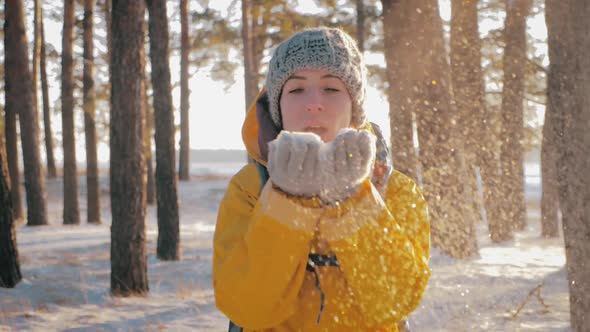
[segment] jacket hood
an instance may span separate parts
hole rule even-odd
[[[249,156],[257,162],[265,166],[267,161],[268,151],[268,143],[276,138],[281,129],[276,126],[272,120],[269,110],[269,102],[265,87],[263,88],[256,97],[254,102],[249,106],[242,129],[242,138],[247,150]]]

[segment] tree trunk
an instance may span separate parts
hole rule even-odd
[[[34,29],[33,38],[33,43],[32,66],[32,83],[33,105],[33,109],[38,119],[39,110],[38,95],[39,67],[40,55],[40,46],[41,42],[40,33],[40,19],[41,5],[40,0],[34,0],[34,12],[33,31]],[[39,133],[39,127],[37,121],[37,133]]]
[[[4,110],[5,114],[4,125],[5,142],[6,140],[7,163],[10,175],[10,180],[13,185],[11,187],[11,199],[13,203],[13,215],[15,220],[19,220],[25,217],[21,199],[21,191],[19,165],[18,140],[17,125],[17,116],[18,110],[13,107],[9,107],[8,97],[5,93],[5,106]],[[6,74],[7,70],[7,63],[5,61],[4,68]]]
[[[144,137],[145,155],[147,167],[147,205],[154,205],[156,202],[155,178],[153,164],[152,146],[154,122],[154,114],[153,109],[150,105],[148,95],[149,87],[148,89],[150,79],[146,72],[145,83],[145,91],[144,106],[146,114],[146,127],[144,131]]]
[[[112,17],[111,4],[112,0],[104,0],[104,5],[103,10],[105,18],[106,24],[106,28],[107,50],[107,59],[109,66],[109,82],[111,82],[111,74],[112,72],[111,67],[112,63],[111,59],[112,51]]]
[[[87,164],[87,219],[88,223],[101,224],[100,209],[100,201],[98,177],[97,150],[95,116],[94,66],[93,23],[93,15],[95,0],[84,0],[84,45],[83,96],[86,152]]]
[[[188,11],[188,0],[180,0],[181,26],[181,69],[180,77],[181,83],[181,122],[180,120],[181,131],[179,161],[179,179],[185,181],[190,180],[190,150],[189,103],[190,92],[188,84],[189,56],[190,45],[189,40]]]
[[[155,180],[155,176],[153,166],[152,154],[151,149],[152,149],[151,140],[152,135],[149,135],[149,138],[146,139],[146,144],[150,144],[146,148],[147,177],[147,204],[152,205],[156,204],[156,195]],[[153,116],[150,114],[145,114],[148,116]],[[150,128],[145,128],[148,129]]]
[[[0,138],[0,206],[3,206],[0,210],[0,287],[5,288],[12,288],[22,279],[18,257],[18,252],[16,238],[16,234],[12,204],[10,184],[10,177],[8,170],[4,144],[3,140]],[[5,50],[8,45],[5,44]],[[7,9],[4,13],[8,13]]]
[[[397,70],[404,72],[391,82],[395,82],[396,95],[404,97],[394,99],[395,103],[402,100],[405,114],[415,113],[417,122],[424,192],[431,212],[432,244],[450,256],[458,258],[471,257],[478,254],[478,248],[473,220],[466,213],[464,206],[466,199],[462,183],[465,174],[461,145],[454,128],[450,88],[450,70],[445,50],[441,17],[440,19],[437,0],[403,0],[385,6],[387,16],[394,14],[399,19],[386,22],[383,26],[389,26],[398,36],[391,56],[397,59]],[[405,137],[405,144],[410,144]]]
[[[563,124],[559,122],[562,116],[572,103],[571,85],[565,86],[570,82],[567,78],[571,71],[569,57],[567,39],[570,35],[568,7],[572,0],[546,0],[545,16],[548,35],[548,50],[550,62],[547,80],[547,103],[544,123],[541,156],[542,187],[541,214],[542,235],[546,237],[554,237],[558,236],[559,187],[558,178],[557,160],[559,153]]]
[[[121,0],[112,0],[112,44],[113,42],[111,65],[112,70],[110,142],[110,178],[112,219],[111,234],[111,292],[117,296],[126,296],[136,294],[144,294],[149,291],[147,269],[146,232],[145,226],[146,206],[145,180],[146,172],[143,141],[144,137],[144,91],[145,64],[144,45],[145,5],[143,1]]]
[[[544,237],[557,237],[559,234],[559,195],[557,179],[557,167],[556,162],[557,150],[557,142],[558,138],[553,136],[554,132],[554,117],[551,103],[547,103],[544,121],[541,154],[542,195],[541,204],[541,235]]]
[[[416,49],[415,45],[409,42],[413,39],[414,34],[410,25],[411,17],[407,17],[406,7],[410,4],[406,1],[397,2],[390,0],[382,0],[384,40],[385,48],[384,52],[387,70],[389,110],[391,137],[391,148],[394,167],[414,180],[418,180],[418,162],[413,141],[413,124],[412,113],[414,106],[412,84],[410,80],[412,71],[409,67],[415,59]],[[404,81],[408,84],[398,84]]]
[[[154,94],[153,101],[155,113],[156,169],[156,185],[158,209],[158,235],[157,256],[164,260],[178,260],[180,256],[180,241],[177,187],[175,172],[174,130],[173,107],[171,91],[168,44],[169,40],[168,26],[165,0],[148,0],[149,16],[150,56],[152,67],[151,77]]]
[[[61,93],[62,115],[63,146],[64,164],[63,168],[64,184],[64,197],[63,220],[64,224],[80,224],[78,200],[78,189],[75,141],[74,116],[73,81],[73,40],[74,34],[75,12],[74,8],[75,4],[75,0],[64,0],[64,15],[62,45],[62,76],[61,80],[62,86]]]
[[[365,47],[364,49],[365,39],[365,11],[364,0],[356,0],[356,9],[357,13],[356,22],[356,34],[357,44],[360,52],[364,54]]]
[[[253,20],[252,15],[252,4],[250,0],[242,0],[242,31],[241,29],[243,46],[244,68],[245,98],[245,106],[247,110],[258,94],[258,73],[253,70],[258,67],[254,63],[255,59],[254,52],[254,37],[252,33],[253,24],[251,21]]]
[[[43,107],[44,136],[47,164],[47,174],[48,178],[55,178],[57,174],[54,154],[53,135],[51,127],[51,114],[50,110],[46,62],[46,51],[42,8],[40,8],[39,14],[41,42],[40,55],[40,72],[42,93]]]
[[[502,132],[501,157],[502,172],[501,191],[503,199],[503,209],[506,215],[496,226],[500,228],[513,228],[521,231],[526,225],[526,203],[524,195],[524,161],[522,141],[524,134],[524,110],[523,105],[525,74],[525,69],[527,61],[526,50],[526,19],[531,9],[531,0],[506,0],[506,16],[504,30],[505,51],[503,60],[504,68],[504,73],[502,97]],[[506,230],[499,230],[500,233],[509,232]]]
[[[249,0],[250,2],[250,12],[251,20],[249,33],[252,40],[251,50],[252,50],[251,56],[253,57],[251,71],[254,75],[253,81],[257,82],[255,86],[258,92],[260,84],[260,70],[263,54],[264,56],[264,38],[266,37],[259,33],[259,31],[267,31],[265,18],[261,14],[260,5]],[[259,20],[263,21],[259,24]],[[253,97],[255,98],[257,94]]]
[[[590,135],[588,135],[588,124],[590,120],[590,60],[588,56],[590,49],[590,20],[590,7],[586,1],[572,0],[546,0],[546,17],[548,32],[548,47],[550,59],[550,71],[548,77],[548,101],[551,106],[548,110],[553,113],[554,123],[554,131],[552,136],[558,139],[557,170],[559,186],[559,199],[563,214],[562,219],[570,296],[570,315],[572,330],[577,331],[590,331],[590,296],[590,265],[587,260],[590,254],[590,177],[586,175],[590,166]]]
[[[457,112],[456,117],[459,138],[462,142],[466,169],[464,181],[464,189],[467,194],[468,201],[466,207],[475,222],[483,221],[481,212],[482,205],[477,184],[477,167],[480,163],[478,157],[484,149],[485,133],[483,122],[485,110],[484,93],[484,80],[481,65],[481,42],[478,29],[478,14],[477,10],[478,0],[472,1],[452,0],[451,5],[452,9],[451,24],[451,74],[455,103]]]
[[[39,153],[37,117],[34,108],[31,73],[28,62],[27,42],[23,18],[24,17],[22,1],[18,0],[7,0],[5,8],[5,78],[6,82],[5,89],[7,112],[18,112],[21,136],[21,143],[23,158],[27,207],[27,226],[47,225],[47,214],[45,184],[45,180],[41,166]]]

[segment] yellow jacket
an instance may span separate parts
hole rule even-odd
[[[427,205],[418,187],[411,179],[395,170],[381,196],[368,178],[355,195],[336,207],[321,206],[317,200],[296,198],[275,190],[270,180],[261,189],[261,178],[255,165],[249,164],[232,178],[220,206],[214,238],[213,283],[217,308],[246,331],[397,331],[396,323],[415,309],[420,302],[430,274],[429,266],[430,231]],[[261,164],[266,165],[258,143],[259,127],[254,104],[247,114],[243,129],[243,137],[250,156]],[[309,253],[336,255],[339,266],[316,266],[317,275],[306,270]],[[317,282],[325,297],[325,305],[318,323],[322,295]]]

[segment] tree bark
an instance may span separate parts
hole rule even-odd
[[[0,210],[0,287],[5,288],[13,288],[22,278],[18,256],[16,237],[15,223],[12,206],[12,195],[10,187],[10,176],[8,170],[4,142],[0,138],[0,206],[3,206]],[[4,13],[9,13],[6,9]]]
[[[394,168],[415,180],[418,180],[418,161],[413,140],[413,119],[414,99],[411,80],[412,71],[409,66],[415,66],[414,59],[417,50],[414,44],[410,43],[414,35],[411,25],[412,16],[408,17],[405,7],[409,7],[407,1],[396,2],[391,0],[382,0],[383,14],[383,24],[385,48],[384,52],[387,69],[389,112],[391,136],[391,146]],[[398,84],[404,81],[408,84]]]
[[[87,165],[87,219],[88,223],[101,224],[99,185],[98,181],[99,177],[98,172],[95,114],[94,67],[93,23],[93,15],[95,0],[84,0],[84,43],[83,98],[84,117],[85,129],[85,138]]]
[[[145,92],[144,105],[146,112],[146,128],[144,132],[144,137],[145,155],[147,167],[147,205],[153,205],[156,203],[155,174],[154,176],[152,146],[154,123],[154,113],[153,109],[150,105],[148,95],[149,87],[148,89],[150,79],[146,72],[145,83]]]
[[[503,60],[504,68],[504,74],[502,96],[502,127],[501,162],[502,168],[501,194],[503,198],[503,210],[506,216],[496,225],[500,234],[509,233],[508,229],[522,230],[526,225],[526,203],[524,193],[524,155],[522,141],[524,134],[524,109],[523,105],[525,74],[525,69],[527,61],[526,48],[526,20],[531,8],[532,0],[506,0],[506,16],[504,30],[504,37],[505,47]]]
[[[5,7],[5,78],[6,82],[5,89],[7,112],[18,113],[20,127],[24,169],[27,210],[27,226],[47,225],[47,214],[45,184],[45,180],[40,163],[38,136],[37,116],[34,110],[32,77],[28,61],[27,41],[25,31],[23,6],[21,0],[7,0]]]
[[[365,40],[365,9],[364,0],[356,0],[356,9],[357,13],[356,22],[356,34],[357,44],[360,52],[364,54],[365,46],[364,48]]]
[[[244,68],[245,98],[245,106],[247,111],[254,100],[258,93],[258,73],[254,71],[257,67],[254,63],[255,59],[254,52],[254,37],[252,33],[253,31],[252,4],[250,0],[242,0],[242,31],[241,29],[243,46]]]
[[[158,211],[158,233],[157,256],[164,260],[180,260],[180,241],[177,184],[175,172],[174,130],[173,107],[171,91],[168,44],[169,40],[168,26],[165,0],[148,0],[149,16],[150,56],[152,67],[151,77],[154,94],[153,101],[155,113],[156,169],[156,184]]]
[[[110,179],[112,220],[111,233],[111,291],[115,296],[142,295],[149,291],[147,269],[146,232],[145,228],[146,202],[145,184],[146,172],[143,142],[144,136],[144,70],[145,66],[144,44],[145,6],[144,1],[112,0],[112,53],[110,148]]]
[[[22,204],[20,180],[18,144],[17,121],[17,116],[18,110],[8,106],[8,97],[5,93],[5,106],[4,110],[5,114],[4,125],[4,132],[6,144],[7,162],[10,175],[10,180],[13,185],[11,187],[11,199],[13,203],[13,214],[15,221],[24,218],[24,212]],[[5,74],[7,69],[7,65],[5,61]]]
[[[46,51],[42,8],[40,8],[39,14],[41,42],[40,53],[40,72],[42,93],[43,107],[44,138],[46,154],[47,172],[48,178],[55,178],[57,175],[54,153],[53,135],[51,127],[51,116],[49,98],[46,63]]]
[[[485,115],[484,88],[484,80],[481,65],[481,42],[478,29],[478,14],[477,10],[478,0],[472,1],[452,0],[451,5],[451,69],[451,74],[456,110],[456,119],[459,138],[462,142],[466,171],[464,181],[466,196],[469,200],[466,205],[469,213],[475,222],[482,222],[482,205],[477,184],[477,168],[482,158],[477,158],[485,149],[484,145],[486,134],[483,120]],[[490,198],[487,203],[493,203]]]
[[[181,97],[181,122],[180,120],[181,131],[179,161],[179,180],[186,181],[190,180],[190,147],[189,106],[190,91],[188,84],[189,57],[190,45],[189,40],[188,5],[188,0],[180,0],[181,28],[181,59],[180,63]]]
[[[396,69],[403,74],[390,81],[395,83],[394,89],[399,97],[394,99],[395,104],[401,101],[403,113],[416,115],[417,122],[424,194],[428,202],[431,213],[432,244],[450,256],[458,258],[472,257],[478,254],[478,248],[473,220],[466,212],[464,207],[466,200],[462,179],[465,175],[462,147],[453,123],[454,117],[451,100],[450,85],[450,70],[445,50],[441,17],[440,19],[437,0],[402,0],[382,7],[389,11],[384,15],[393,15],[400,20],[387,21],[384,26],[390,25],[392,30],[397,30],[398,38],[392,38],[396,41],[392,56],[397,59]],[[406,124],[405,144],[409,144],[409,131]],[[407,155],[413,152],[405,147]],[[400,139],[394,135],[394,140]]]
[[[250,2],[250,14],[251,18],[250,23],[250,29],[249,31],[252,42],[251,50],[252,62],[251,73],[253,73],[256,84],[255,86],[257,91],[259,90],[261,74],[259,74],[263,55],[264,55],[264,37],[258,31],[267,31],[266,26],[267,23],[263,15],[261,15],[261,10],[260,5],[249,0]],[[259,24],[259,20],[263,21]]]
[[[146,138],[146,144],[150,144],[146,148],[147,177],[147,204],[152,205],[156,204],[155,176],[153,166],[153,157],[151,151],[152,147],[151,143],[151,139],[152,135],[149,135],[149,138]],[[152,116],[152,114],[145,114],[148,116]]]
[[[590,296],[590,265],[587,260],[590,255],[590,183],[590,177],[586,175],[590,166],[590,136],[587,131],[590,120],[590,60],[587,55],[590,51],[590,20],[590,7],[586,1],[572,0],[546,0],[546,19],[548,31],[548,46],[550,61],[550,69],[548,77],[548,101],[551,106],[548,110],[554,119],[552,136],[558,139],[557,150],[557,175],[559,186],[559,199],[562,210],[562,220],[570,296],[570,315],[572,330],[577,331],[590,331]]]
[[[107,50],[107,59],[109,66],[109,85],[111,81],[111,74],[112,72],[111,67],[112,63],[111,59],[112,51],[112,15],[111,6],[112,0],[104,0],[104,5],[103,10],[105,18],[106,24],[106,28]]]
[[[568,104],[571,105],[571,85],[566,87],[570,73],[573,69],[568,68],[569,62],[568,45],[566,41],[570,34],[568,6],[572,0],[559,1],[555,0],[546,0],[545,16],[548,35],[548,50],[550,62],[547,78],[547,103],[544,122],[541,156],[542,187],[541,214],[542,235],[546,237],[558,237],[559,186],[558,178],[557,159],[559,155],[559,146],[562,134],[561,129],[563,124],[559,122]]]
[[[64,15],[62,45],[62,75],[61,82],[62,86],[61,93],[62,115],[63,146],[64,166],[63,165],[64,187],[63,224],[80,224],[78,198],[78,189],[75,141],[74,114],[74,105],[73,90],[74,86],[73,77],[73,46],[75,15],[75,0],[64,0]]]
[[[542,198],[541,201],[541,235],[544,237],[555,237],[559,236],[559,194],[557,178],[557,167],[556,162],[557,150],[557,142],[558,138],[553,136],[554,130],[554,118],[552,108],[552,103],[547,103],[544,120],[541,153]],[[548,91],[552,88],[548,87]]]
[[[40,46],[41,42],[40,33],[40,15],[41,7],[40,0],[34,0],[34,12],[33,31],[34,29],[33,38],[33,43],[32,66],[32,83],[33,105],[34,113],[38,116],[39,112],[38,93],[39,69],[40,55]],[[39,132],[39,127],[37,121],[37,132]]]

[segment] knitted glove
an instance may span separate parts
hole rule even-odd
[[[360,183],[370,175],[375,154],[375,137],[365,130],[342,129],[332,143],[324,144],[318,136],[312,133],[299,133],[282,131],[275,140],[269,144],[268,170],[272,182],[282,190],[293,195],[308,197],[318,196],[325,202],[330,204],[344,200],[355,193]]]
[[[322,177],[319,162],[319,152],[320,148],[323,144],[319,136],[312,133],[306,133],[282,131],[275,140],[269,143],[268,166],[268,170],[271,181],[283,191],[296,196],[312,197],[317,195],[321,189],[322,183],[318,180]]]
[[[320,151],[323,178],[322,181],[322,187],[319,196],[322,200],[330,204],[343,201],[354,194],[362,182],[370,176],[373,166],[376,150],[376,137],[366,130],[358,130],[346,128],[340,131],[332,143],[324,145]]]

